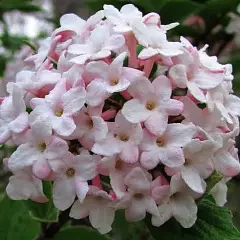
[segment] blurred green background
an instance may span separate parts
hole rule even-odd
[[[26,41],[37,42],[43,38],[51,34],[51,32],[59,23],[59,18],[62,14],[73,12],[86,19],[92,13],[102,8],[103,4],[112,4],[119,8],[123,5],[129,3],[133,3],[145,14],[151,12],[156,12],[160,14],[162,23],[167,24],[175,21],[180,22],[180,26],[168,32],[169,39],[177,39],[181,36],[187,37],[193,44],[200,48],[207,44],[209,45],[208,52],[211,55],[216,55],[222,63],[232,63],[234,71],[235,78],[233,86],[236,94],[240,95],[240,0],[134,0],[130,1],[120,0],[87,0],[85,1],[79,0],[0,0],[0,79],[5,82],[14,81],[15,73],[22,68],[21,61],[24,55],[22,49],[27,47]],[[236,226],[240,229],[240,177],[235,177],[229,184],[229,193],[227,206],[232,210]],[[8,180],[9,175],[1,162],[0,171],[0,192],[3,193],[6,184]],[[0,147],[0,155],[1,159],[9,156],[14,149],[11,145],[5,145]],[[239,140],[236,145],[240,146]],[[0,91],[0,98],[2,93]]]

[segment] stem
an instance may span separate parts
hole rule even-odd
[[[129,67],[136,68],[137,68],[138,64],[137,53],[136,51],[137,41],[135,38],[134,34],[131,32],[132,33],[127,33],[125,36],[126,43],[128,47],[129,53],[129,64],[128,62]]]
[[[152,57],[150,58],[149,59],[145,61],[144,66],[143,72],[144,72],[146,77],[148,78],[150,75],[155,61],[156,60]]]

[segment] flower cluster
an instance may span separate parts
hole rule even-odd
[[[71,207],[70,217],[80,219],[88,216],[92,226],[102,233],[110,232],[116,210],[125,210],[126,221],[139,221],[145,218],[147,212],[152,216],[152,225],[160,226],[173,217],[185,228],[191,227],[197,219],[197,207],[195,200],[206,194],[212,194],[218,204],[223,205],[226,200],[226,182],[240,172],[240,166],[234,140],[239,132],[240,99],[232,94],[232,66],[218,63],[217,58],[208,56],[206,52],[207,46],[199,50],[182,36],[179,43],[167,41],[166,32],[179,24],[162,25],[158,14],[150,13],[144,16],[132,3],[122,7],[120,11],[110,5],[104,5],[104,9],[92,16],[86,21],[73,14],[67,14],[61,17],[59,28],[54,31],[50,37],[43,41],[37,53],[27,58],[25,62],[33,64],[18,73],[14,82],[8,82],[7,89],[9,95],[1,99],[0,112],[0,144],[11,141],[18,147],[9,159],[5,159],[5,164],[12,173],[6,190],[9,197],[16,200],[29,199],[39,202],[49,201],[43,193],[42,180],[47,180],[53,182],[53,200],[55,207],[62,211]],[[222,180],[209,192],[206,181],[215,172],[222,175]]]

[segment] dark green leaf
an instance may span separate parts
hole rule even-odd
[[[217,18],[222,16],[231,11],[235,10],[240,2],[239,0],[217,0],[210,0],[204,5],[202,5],[202,7],[199,12],[198,15],[204,18],[207,23],[210,22],[214,21]]]
[[[0,76],[3,76],[6,65],[6,57],[5,59],[4,55],[0,55]]]
[[[1,8],[4,13],[4,11],[8,12],[6,11],[11,11],[18,10],[24,12],[37,12],[42,11],[42,8],[39,6],[34,4],[24,3],[13,3],[10,2],[6,3],[0,3],[0,10]]]
[[[39,234],[40,230],[40,225],[29,216],[28,211],[24,204],[23,205],[23,201],[15,201],[11,200],[6,196],[4,196],[0,203],[0,239],[3,240],[31,240],[33,239]]]
[[[180,224],[173,219],[172,219],[159,228],[153,227],[149,218],[146,219],[146,223],[148,226],[151,233],[155,239],[168,240],[240,240],[240,232],[233,226],[232,219],[232,215],[230,211],[225,208],[219,207],[207,197],[199,201],[198,212],[198,218],[195,224],[192,228],[188,229],[182,228]]]
[[[212,189],[218,182],[222,180],[223,176],[217,172],[216,171],[206,180],[207,186],[206,193],[209,193]]]
[[[117,239],[120,240],[143,240],[141,239],[147,240],[151,240],[153,239],[149,231],[146,226],[143,222],[139,222],[131,223],[126,221],[124,212],[123,210],[121,211],[117,211],[116,213],[114,222],[112,227],[113,229],[112,231],[114,236],[117,236]]]
[[[161,7],[160,12],[161,19],[164,24],[170,23],[176,21],[180,21],[195,13],[201,5],[192,1],[186,0],[170,0],[172,1],[168,1]]]
[[[56,209],[53,203],[52,198],[52,186],[51,182],[43,181],[43,186],[44,194],[48,197],[49,201],[50,202],[44,203],[38,203],[31,200],[26,201],[26,206],[28,207],[30,214],[30,215],[32,218],[41,222],[57,222],[58,220],[59,211]]]
[[[80,226],[82,227],[72,227],[66,228],[56,234],[53,240],[64,240],[68,239],[73,240],[81,240],[79,239],[86,240],[110,240],[110,238],[105,235],[102,235],[98,232],[88,227]]]

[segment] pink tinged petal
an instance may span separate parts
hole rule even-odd
[[[11,131],[8,128],[8,124],[4,121],[0,119],[0,144],[4,144],[6,142],[10,139],[12,134],[11,135]]]
[[[109,40],[108,38],[105,44],[104,49],[106,49],[114,51],[120,48],[124,45],[125,41],[125,38],[121,35],[113,34],[115,35],[110,36]],[[111,52],[110,53],[111,55]]]
[[[153,80],[152,85],[160,101],[162,100],[166,100],[165,101],[170,99],[172,92],[172,87],[169,79],[164,75],[161,75],[154,79],[154,82]]]
[[[88,18],[86,24],[88,27],[94,26],[100,21],[104,18],[104,11],[102,10],[100,10],[93,15]]]
[[[126,25],[120,24],[114,27],[113,28],[114,31],[118,33],[124,33],[122,34],[127,33],[132,31],[132,27]]]
[[[171,46],[167,46],[165,49],[164,46],[162,49],[158,49],[159,54],[160,54],[167,57],[173,57],[179,55],[180,55],[184,52],[183,51],[176,48],[177,46],[178,45],[174,46],[174,44],[170,44],[175,47],[171,49],[172,48],[166,48],[169,47]]]
[[[35,98],[30,102],[30,106],[33,103],[33,106],[30,107],[32,107],[35,109],[30,113],[29,118],[29,122],[30,124],[34,122],[36,119],[40,117],[40,118],[44,120],[48,119],[49,116],[52,116],[53,112],[52,114],[52,109],[48,106],[44,105],[46,104],[45,100],[43,103],[41,100],[41,105],[36,105],[38,106],[34,107],[35,103],[35,99],[36,101],[39,98]]]
[[[172,116],[176,116],[182,113],[184,109],[184,105],[183,103],[179,101],[174,99],[170,99],[169,101],[163,102],[162,101],[161,105],[168,114],[168,115]]]
[[[73,204],[76,194],[74,180],[71,178],[63,177],[62,179],[58,179],[54,181],[53,188],[53,202],[56,208],[57,208],[62,211],[66,210],[68,208]]]
[[[156,141],[157,137],[151,134],[145,129],[143,129],[143,140],[140,146],[140,150],[145,151],[151,151],[149,152],[154,151],[158,151],[159,148],[158,147],[156,144]]]
[[[111,55],[111,51],[106,49],[104,49],[94,54],[92,54],[92,57],[91,55],[90,60],[96,60],[103,59],[110,56]]]
[[[32,175],[32,179],[31,179],[33,184],[32,193],[30,199],[31,197],[31,200],[41,203],[47,202],[49,201],[47,197],[45,196],[43,192],[43,188],[42,181],[39,179],[33,176]]]
[[[224,74],[220,73],[213,73],[209,71],[201,70],[200,70],[196,72],[192,78],[192,81],[197,84],[199,88],[204,89],[210,89],[214,88],[220,84],[224,79]]]
[[[111,231],[112,230],[111,226],[114,220],[115,214],[115,209],[107,206],[108,205],[104,206],[104,205],[93,209],[90,211],[89,218],[90,222],[94,228],[96,228],[101,234],[105,234]]]
[[[101,141],[97,142],[93,145],[92,152],[94,152],[96,154],[104,156],[109,156],[109,157],[121,152],[121,147],[120,149],[119,142],[112,136],[108,136],[107,138]]]
[[[163,160],[162,161],[163,164],[169,167],[179,167],[183,165],[185,161],[185,160],[184,156],[183,151],[181,148],[171,147],[172,148],[167,148],[167,158]]]
[[[169,199],[170,193],[170,186],[168,185],[162,185],[157,187],[152,190],[151,195],[156,203],[158,204],[162,204],[163,203],[167,200]]]
[[[166,131],[164,135],[168,146],[181,147],[185,146],[186,144],[190,142],[196,132],[196,126],[191,123],[187,124],[173,123],[174,124],[169,124]]]
[[[124,52],[122,53],[116,57],[113,61],[109,66],[109,78],[112,79],[119,79],[122,73],[123,66],[123,62],[127,55],[127,54],[128,53]]]
[[[156,203],[152,197],[146,197],[145,200],[145,204],[146,212],[147,212],[154,216],[159,216],[159,213],[158,208],[156,204]]]
[[[197,219],[197,206],[193,198],[192,198],[188,196],[179,195],[175,197],[177,198],[172,199],[172,210],[174,218],[185,228],[189,228],[193,226]]]
[[[71,89],[63,95],[63,99],[62,97],[64,108],[64,114],[71,115],[78,112],[84,105],[86,98],[86,92],[85,88],[81,87],[77,87]]]
[[[137,162],[139,157],[139,151],[138,146],[132,145],[134,144],[127,143],[123,145],[123,148],[120,154],[119,155],[122,160],[127,163],[131,163],[132,164]]]
[[[128,89],[128,91],[132,97],[133,97],[139,100],[140,101],[144,101],[142,102],[149,100],[149,97],[153,95],[154,95],[155,98],[154,91],[154,89],[151,82],[147,78],[143,77],[140,77],[138,80],[131,84],[131,85]]]
[[[26,143],[19,146],[15,152],[13,153],[9,159],[8,163],[8,167],[11,171],[15,172],[14,171],[20,170],[26,167],[31,166],[35,163],[34,162],[38,160],[41,153],[40,152],[40,151],[33,147],[30,143]]]
[[[139,80],[144,74],[143,72],[136,69],[127,67],[123,67],[122,69],[122,73],[121,77],[126,79],[131,83],[133,83]]]
[[[132,169],[125,178],[124,181],[125,183],[132,191],[137,192],[144,192],[149,190],[150,188],[150,184],[145,174],[141,168],[139,167],[135,167],[137,168]]]
[[[156,13],[150,13],[148,14],[147,14],[142,18],[144,23],[147,25],[159,25],[160,23],[160,16]],[[161,27],[162,29],[162,24]]]
[[[100,171],[100,174],[107,175],[109,175],[111,171],[115,169],[116,161],[116,157],[114,156],[112,157],[103,157],[99,162],[98,167],[98,171]]]
[[[205,103],[206,102],[206,98],[202,90],[198,87],[196,83],[194,82],[189,81],[187,86],[188,88],[188,90],[191,94],[193,96],[198,100],[201,102]]]
[[[94,141],[100,141],[106,138],[108,133],[108,128],[107,124],[101,117],[93,116],[92,118],[93,126],[93,130],[92,128],[93,133]]]
[[[124,16],[129,17],[131,14],[131,17],[137,17],[135,18],[142,17],[142,12],[139,11],[137,7],[136,7],[132,4],[127,4],[123,6],[120,10],[120,11]]]
[[[126,79],[122,78],[120,78],[118,84],[111,86],[111,85],[106,87],[107,92],[111,93],[124,91],[125,90],[130,86],[130,82]]]
[[[100,81],[94,80],[87,86],[87,97],[86,102],[91,106],[97,106],[103,103],[105,99],[107,99],[109,95],[105,89],[103,85]]]
[[[85,55],[80,55],[71,59],[70,62],[73,63],[81,65],[85,64],[87,60],[89,60],[91,58],[92,54],[83,54]]]
[[[84,200],[86,196],[89,189],[88,184],[87,182],[83,182],[81,178],[77,177],[75,177],[75,188],[77,196],[80,202],[83,203]]]
[[[72,117],[68,117],[63,115],[64,116],[58,117],[54,117],[52,121],[52,125],[54,130],[56,131],[56,133],[62,136],[69,136],[73,133],[76,128],[76,126]]]
[[[227,201],[227,194],[228,188],[224,179],[222,180],[215,185],[210,192],[210,193],[213,197],[215,201],[218,206],[223,207]]]
[[[13,105],[15,109],[16,112],[20,113],[25,112],[26,108],[26,107],[23,97],[24,97],[24,93],[23,89],[16,84],[13,85],[12,94],[12,99]]]
[[[123,20],[124,22],[122,14],[120,13],[118,9],[111,5],[104,4],[103,9],[104,7],[104,14],[109,21],[115,25],[117,25],[121,23],[122,23]]]
[[[51,140],[47,146],[46,150],[44,152],[45,157],[48,159],[54,159],[59,158],[66,154],[68,151],[68,146],[67,142],[60,138],[53,136]]]
[[[41,116],[40,116],[32,123],[31,128],[32,134],[34,138],[38,138],[36,139],[38,143],[39,142],[44,141],[50,137],[51,137],[52,133],[52,127],[50,123],[46,120],[41,118]]]
[[[151,221],[153,226],[159,227],[169,220],[172,216],[172,207],[170,203],[166,203],[168,204],[163,204],[159,206],[158,207],[159,216],[152,216],[152,220]]]
[[[223,151],[221,151],[221,152],[215,155],[214,159],[213,159],[216,170],[220,172],[222,174],[227,177],[232,177],[238,175],[240,172],[240,164],[238,160],[233,157],[232,156],[229,152]]]
[[[40,158],[34,163],[33,168],[33,173],[36,177],[40,179],[44,179],[48,177],[51,172],[51,169],[49,164],[47,160],[43,158]]]
[[[145,121],[151,116],[152,112],[146,109],[145,105],[141,104],[139,100],[135,99],[133,99],[125,103],[122,109],[122,112],[124,116],[129,122],[134,123],[139,123]]]
[[[145,202],[145,198],[143,199],[133,199],[128,207],[125,211],[125,217],[127,221],[134,222],[140,221],[144,219],[146,215]]]
[[[182,173],[182,177],[186,184],[194,191],[201,194],[205,192],[206,187],[207,186],[203,184],[203,180],[201,178],[199,174],[195,169],[188,167],[184,167],[182,170],[181,175]]]
[[[84,44],[71,44],[68,48],[68,53],[70,53],[76,55],[83,54],[87,54],[89,49],[88,50],[88,46]]]
[[[69,216],[72,218],[77,219],[81,219],[87,217],[89,214],[89,210],[91,207],[89,202],[87,198],[83,203],[80,203],[80,201],[75,201],[71,208]]]
[[[92,61],[94,62],[89,62],[86,66],[86,70],[87,72],[96,74],[103,77],[104,79],[107,76],[109,68],[109,65],[107,64],[103,61]]]
[[[157,152],[151,151],[153,152],[144,152],[141,154],[140,161],[141,165],[148,170],[150,170],[156,167],[159,163],[160,162]]]
[[[145,60],[158,54],[159,54],[158,50],[150,47],[146,48],[144,48],[140,53],[138,56],[139,59]]]
[[[60,25],[65,28],[71,30],[75,31],[75,32],[80,34],[83,27],[86,23],[87,22],[76,15],[71,13],[72,14],[64,14],[60,19]]]
[[[126,189],[126,185],[124,183],[124,177],[123,173],[122,173],[119,171],[111,171],[109,175],[110,179],[110,183],[115,194],[116,194],[117,198],[121,198],[125,195]]]
[[[93,137],[89,134],[85,134],[84,136],[78,139],[81,145],[86,149],[90,151],[92,148],[94,144]]]
[[[169,76],[175,83],[178,87],[182,88],[186,88],[187,86],[188,81],[187,76],[187,70],[186,66],[181,64],[177,64],[170,68],[169,72]]]
[[[149,132],[157,136],[161,136],[165,131],[167,127],[168,118],[168,114],[163,110],[162,111],[156,112],[153,113],[144,123],[145,126]]]
[[[22,178],[20,176],[16,176],[14,175],[10,177],[9,182],[6,188],[6,192],[9,197],[10,198],[14,200],[26,200],[30,198],[31,197],[33,185],[32,184],[28,179]]]
[[[75,165],[74,167],[76,176],[83,181],[87,181],[93,179],[97,174],[97,165],[100,159],[100,156],[94,155],[86,155],[83,154],[75,156]]]
[[[235,115],[240,116],[240,98],[234,95],[229,95],[227,100],[226,107],[228,109],[230,113]]]
[[[221,114],[226,121],[231,124],[233,123],[232,119],[229,114],[228,110],[224,107],[222,103],[218,102],[215,103],[217,109],[218,109]]]

